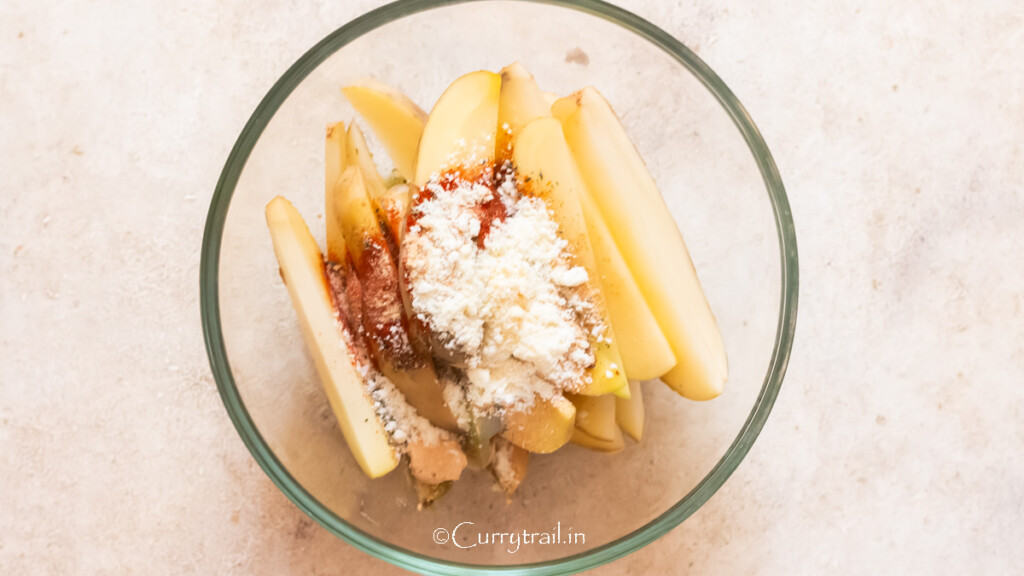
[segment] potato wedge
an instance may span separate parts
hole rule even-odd
[[[390,187],[376,203],[380,216],[383,221],[396,245],[400,247],[411,204],[411,190],[407,184],[397,184]],[[399,255],[395,254],[396,260]]]
[[[625,445],[624,439],[620,431],[616,438],[611,441],[596,438],[577,428],[574,431],[571,439],[572,443],[578,445],[595,450],[603,452],[617,452],[623,449]]]
[[[347,141],[346,130],[344,121],[327,125],[325,144],[325,210],[324,214],[326,230],[326,237],[327,259],[332,262],[344,262],[345,246],[344,239],[340,229],[340,219],[335,210],[337,204],[333,196],[336,184],[346,166],[347,158]]]
[[[684,241],[654,181],[611,107],[594,88],[586,89],[556,101],[551,112],[561,120],[564,133],[586,183],[645,299],[653,312],[678,362],[662,379],[683,396],[695,400],[709,400],[721,394],[728,372],[725,350],[719,329],[702,289]]]
[[[419,144],[428,115],[408,97],[393,87],[372,79],[364,79],[341,89],[343,93],[357,111],[368,123],[387,151],[397,171],[407,180],[412,180],[415,176],[415,167]]]
[[[430,357],[418,352],[412,344],[408,332],[408,321],[399,291],[398,269],[372,207],[363,182],[362,170],[351,165],[343,174],[338,183],[339,191],[336,196],[340,203],[337,209],[341,216],[343,233],[362,291],[363,324],[368,346],[382,374],[392,381],[416,410],[435,425],[451,430],[456,430],[455,418],[443,402],[442,389]]]
[[[426,358],[432,355],[430,333],[424,321],[413,313],[411,297],[406,279],[402,260],[400,256],[400,248],[412,203],[412,190],[408,184],[395,184],[377,202],[379,213],[382,217],[383,224],[389,231],[394,257],[398,266],[399,289],[408,324],[408,333],[412,346],[416,352]]]
[[[589,193],[579,195],[580,202],[596,261],[601,290],[607,304],[609,316],[614,327],[627,379],[634,380],[646,380],[660,377],[676,364],[675,356],[653,313],[648,305],[614,240],[608,227]]]
[[[615,398],[615,416],[616,422],[621,429],[635,440],[639,442],[642,438],[645,416],[641,382],[631,381],[629,385],[631,393],[630,398],[626,399],[620,398]]]
[[[584,294],[593,305],[598,332],[592,336],[590,344],[596,361],[589,373],[589,385],[577,393],[596,396],[614,392],[628,394],[628,385],[614,327],[600,285],[600,277],[579,199],[586,191],[570,151],[564,140],[559,122],[553,118],[540,118],[531,121],[519,130],[515,137],[513,158],[517,169],[517,178],[528,194],[533,194],[543,199],[551,210],[561,235],[568,243],[577,264],[585,269],[589,280],[583,285]]]
[[[349,448],[362,470],[371,478],[382,477],[397,466],[398,458],[390,445],[384,428],[377,416],[358,370],[349,352],[349,345],[335,317],[321,253],[301,216],[290,202],[279,196],[266,205],[266,217],[281,273],[299,317],[305,341],[316,366],[320,379]]]
[[[573,403],[576,409],[575,428],[598,440],[611,442],[622,435],[616,422],[616,397],[611,395],[595,396],[569,395],[568,399]]]
[[[362,172],[363,183],[372,202],[383,196],[387,189],[383,179],[378,170],[361,129],[354,122],[349,125],[347,133],[347,154],[346,161],[348,166],[359,166]]]
[[[414,184],[422,187],[434,176],[449,168],[489,162],[494,160],[499,98],[501,79],[497,74],[487,71],[477,71],[465,75],[455,80],[443,93],[430,113],[419,146]]]
[[[515,134],[530,121],[537,118],[550,116],[550,105],[545,102],[544,98],[533,77],[520,63],[516,62],[500,70],[501,83],[499,101],[496,142],[496,158],[500,160],[510,159],[512,155],[512,148]]]
[[[513,410],[506,413],[503,437],[526,451],[536,453],[551,453],[564,445],[571,439],[574,427],[575,415],[575,408],[571,402],[562,396],[556,396],[550,399],[537,397],[529,408],[522,410]]]
[[[398,257],[399,240],[397,236],[393,236],[385,203],[389,188],[378,170],[361,129],[354,122],[349,125],[347,133],[347,154],[346,161],[348,165],[358,166],[362,174],[363,182],[375,214],[384,231],[388,247],[394,259]]]

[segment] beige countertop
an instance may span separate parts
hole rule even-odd
[[[1024,10],[1018,0],[989,1],[984,8],[949,0],[928,7],[869,0],[861,3],[806,3],[625,2],[694,48],[725,79],[749,109],[774,153],[790,195],[800,243],[801,291],[799,326],[789,373],[771,418],[747,459],[719,492],[689,520],[652,545],[595,572],[602,574],[1012,573],[1024,567],[1024,184]],[[3,2],[0,11],[0,574],[389,574],[401,572],[348,546],[308,519],[281,494],[252,460],[225,414],[206,361],[197,302],[199,250],[209,198],[234,139],[261,97],[288,65],[325,34],[378,2],[60,3],[45,10],[35,2]]]

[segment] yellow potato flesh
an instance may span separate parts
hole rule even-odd
[[[653,313],[644,298],[622,255],[615,244],[610,231],[589,193],[580,195],[580,201],[595,256],[600,283],[617,340],[627,378],[631,380],[646,380],[660,377],[676,364],[675,356]]]
[[[506,415],[503,437],[512,443],[529,452],[538,453],[551,453],[563,446],[571,439],[574,427],[575,409],[572,403],[562,396],[556,396],[550,399],[535,398],[534,403],[527,409],[509,411]]]
[[[455,80],[440,97],[429,115],[419,146],[414,184],[421,187],[434,176],[449,168],[490,162],[494,160],[495,136],[497,125],[499,95],[501,80],[497,74],[487,71],[477,71],[465,75]]]
[[[356,123],[351,123],[348,129],[347,136],[347,154],[346,161],[348,166],[358,166],[362,173],[363,182],[370,200],[374,201],[383,196],[387,189],[383,179],[380,175],[361,130]]]
[[[645,417],[641,382],[631,381],[630,386],[631,395],[629,399],[615,398],[615,418],[619,427],[636,441],[641,441],[644,425],[644,415]]]
[[[362,470],[371,478],[382,476],[397,467],[398,459],[388,442],[384,429],[376,414],[361,377],[353,364],[348,345],[336,319],[330,296],[322,255],[305,223],[294,207],[282,197],[276,197],[266,206],[266,218],[281,272],[299,318],[305,340],[330,403],[349,448]]]
[[[589,370],[587,387],[576,392],[589,395],[601,395],[622,390],[628,394],[627,382],[614,328],[598,283],[599,274],[579,199],[586,192],[578,170],[563,137],[559,122],[552,118],[540,118],[527,123],[516,135],[513,147],[518,180],[529,194],[535,194],[545,201],[559,227],[560,234],[568,243],[576,264],[582,266],[588,275],[588,281],[584,288],[589,299],[594,306],[594,313],[605,332],[591,338],[591,349],[595,358],[595,365]]]
[[[325,142],[325,217],[327,257],[331,262],[343,262],[345,253],[345,242],[340,229],[340,219],[335,209],[337,204],[333,196],[336,184],[346,166],[347,156],[347,140],[345,123],[339,122],[327,126]]]
[[[388,189],[382,197],[377,202],[380,218],[388,229],[397,246],[400,244],[404,234],[404,229],[411,206],[411,190],[407,184],[396,184]]]
[[[720,332],[703,292],[684,241],[654,182],[611,107],[595,89],[588,88],[555,102],[551,112],[561,120],[565,136],[591,193],[645,300],[654,314],[675,355],[677,364],[661,378],[683,396],[696,400],[708,400],[720,394],[727,376],[727,361]]]
[[[334,196],[337,203],[335,210],[339,215],[343,235],[346,241],[347,249],[358,269],[361,257],[368,244],[377,241],[384,242],[384,238],[374,211],[366,188],[364,175],[359,166],[353,164],[346,169],[338,182]]]
[[[609,441],[596,438],[577,428],[574,431],[571,439],[572,443],[595,450],[603,452],[616,452],[622,450],[625,445],[624,439],[620,431],[616,439]]]
[[[597,266],[601,288],[616,335],[627,378],[643,380],[659,377],[675,365],[675,358],[650,309],[644,300],[615,243],[603,219],[589,194],[583,193],[579,197]],[[499,158],[505,153],[512,154],[512,136],[533,119],[550,116],[550,106],[558,98],[554,94],[542,92],[530,74],[517,62],[501,70],[501,87],[499,107],[497,154]]]
[[[574,404],[576,411],[575,428],[600,441],[613,442],[622,435],[616,422],[616,397],[611,395],[597,396],[570,395],[569,400]]]
[[[532,76],[522,65],[517,62],[506,67],[500,72],[501,84],[500,88],[496,143],[496,158],[503,159],[511,156],[514,135],[530,121],[537,118],[550,116],[550,104],[545,102],[543,95]]]
[[[439,381],[432,361],[427,362],[420,366],[403,370],[397,369],[394,364],[385,360],[379,363],[381,373],[391,381],[402,393],[408,403],[416,409],[418,413],[436,426],[452,431],[458,430],[455,418],[443,400],[443,390],[442,385]]]
[[[362,287],[364,303],[389,301],[393,304],[388,310],[378,306],[363,306],[367,319],[375,324],[399,327],[408,325],[402,318],[404,311],[399,292],[398,269],[388,250],[384,236],[363,183],[363,171],[355,166],[350,166],[339,181],[336,196],[340,203],[338,210],[341,216],[343,233]],[[414,366],[406,366],[407,362],[395,356],[402,351],[390,350],[374,337],[368,337],[370,351],[374,354],[381,373],[394,383],[414,408],[423,416],[436,425],[452,430],[456,429],[455,419],[443,401],[442,389],[431,358],[420,356]],[[388,294],[376,293],[380,285],[387,286]],[[369,274],[375,277],[373,282],[368,281]],[[374,261],[364,262],[364,258],[370,258]],[[411,349],[407,353],[416,354]]]
[[[343,93],[357,111],[368,123],[388,153],[397,171],[407,180],[412,180],[415,176],[415,168],[419,144],[427,118],[426,113],[410,99],[396,89],[372,79],[365,79],[341,89]]]

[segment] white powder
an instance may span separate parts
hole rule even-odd
[[[511,178],[505,177],[496,190],[508,216],[502,221],[494,221],[481,249],[478,239],[482,229],[480,205],[494,198],[495,191],[479,183],[460,181],[448,192],[434,179],[426,187],[432,197],[414,207],[415,222],[402,242],[403,262],[408,276],[413,311],[428,325],[445,347],[463,356],[470,401],[477,407],[530,405],[535,395],[549,398],[564,390],[577,389],[584,381],[586,368],[594,363],[587,332],[581,327],[588,303],[573,290],[587,281],[586,270],[571,265],[571,257],[543,200],[519,195]]]
[[[565,287],[574,287],[584,284],[588,278],[586,271],[579,265],[569,269],[561,268],[554,270],[551,275],[552,281],[557,285]]]
[[[512,464],[513,453],[514,449],[512,444],[499,437],[495,439],[493,457],[491,463],[491,468],[499,484],[509,495],[517,489],[522,479],[517,473]]]
[[[442,172],[448,169],[457,168],[461,166],[472,166],[483,165],[488,162],[487,158],[491,156],[494,148],[494,134],[485,134],[480,137],[468,142],[465,138],[461,138],[454,142],[451,150],[445,157],[441,163],[440,168]],[[435,172],[430,175],[430,180],[435,181],[442,177],[441,173]]]
[[[442,378],[442,391],[443,401],[455,417],[457,427],[464,432],[469,430],[472,420],[471,410],[463,386],[445,374]]]
[[[520,198],[516,185],[514,174],[514,166],[510,163],[506,163],[501,169],[501,173],[496,191],[508,215],[514,214],[516,209],[516,201]]]
[[[408,231],[402,243],[402,256],[410,286],[413,311],[436,332],[445,332],[439,336],[450,342],[453,349],[477,349],[483,338],[484,320],[480,312],[485,304],[486,292],[480,287],[483,280],[475,274],[477,250],[475,239],[481,230],[479,217],[474,214],[473,208],[491,196],[491,190],[485,186],[475,185],[460,187],[457,193],[446,193],[436,182],[426,186],[436,197],[413,208],[419,219]]]
[[[404,396],[388,378],[371,368],[363,370],[363,378],[374,404],[374,410],[383,423],[392,444],[400,453],[404,453],[405,446],[409,443],[431,446],[439,444],[443,440],[454,438],[451,433],[436,426],[420,415],[406,400]]]
[[[374,411],[384,426],[390,444],[398,454],[405,454],[407,446],[410,442],[429,446],[439,444],[443,439],[455,438],[451,433],[435,426],[427,419],[419,415],[415,408],[408,403],[405,397],[390,380],[371,366],[362,331],[362,325],[358,327],[359,333],[352,334],[349,308],[338,305],[345,302],[344,281],[344,273],[336,264],[330,264],[327,269],[338,328],[343,335],[353,362],[373,403]]]

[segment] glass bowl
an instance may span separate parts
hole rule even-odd
[[[387,4],[344,25],[310,49],[273,86],[245,125],[224,167],[211,204],[202,247],[201,302],[204,333],[212,370],[230,417],[255,459],[281,490],[310,517],[355,547],[401,567],[421,572],[459,574],[481,570],[535,574],[578,572],[623,556],[653,541],[694,513],[720,487],[745,456],[765,422],[783,380],[795,328],[798,266],[794,230],[784,187],[764,140],[735,96],[702,60],[663,30],[629,12],[599,1],[465,2],[426,0]],[[646,161],[684,235],[727,346],[731,374],[724,393],[712,402],[688,402],[658,382],[644,383],[648,419],[644,440],[612,456],[571,445],[553,455],[532,457],[526,481],[512,500],[494,490],[488,473],[467,471],[447,496],[428,509],[416,511],[416,498],[401,470],[374,481],[363,476],[345,446],[301,338],[297,318],[279,276],[262,210],[273,195],[286,195],[302,213],[323,245],[323,134],[326,123],[356,118],[338,87],[368,75],[400,88],[427,110],[449,82],[465,72],[483,68],[497,70],[516,59],[534,74],[541,88],[562,95],[593,84],[610,100]]]

